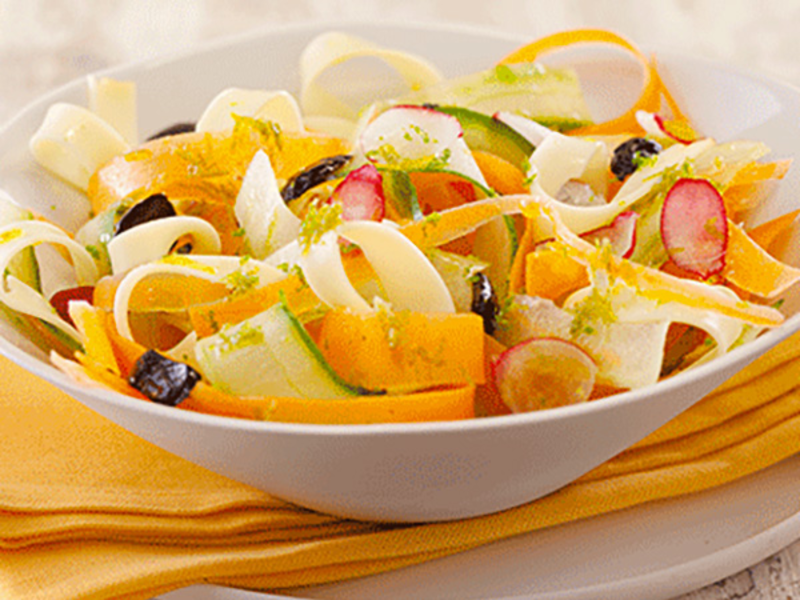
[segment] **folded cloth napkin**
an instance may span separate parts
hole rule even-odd
[[[337,581],[412,565],[530,531],[723,484],[769,466],[800,450],[800,333],[776,348],[651,436],[557,492],[529,504],[489,516],[446,523],[415,525],[380,525],[343,520],[302,509],[202,469],[138,439],[12,363],[0,358],[0,376],[5,384],[0,395],[0,582],[0,597],[7,600],[126,599],[144,599],[201,581],[270,591]]]

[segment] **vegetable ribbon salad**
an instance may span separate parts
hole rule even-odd
[[[52,106],[29,145],[37,162],[87,195],[93,215],[75,234],[50,223],[0,193],[0,259],[4,273],[0,301],[5,316],[51,356],[52,362],[75,380],[177,408],[250,419],[316,423],[360,423],[451,420],[544,409],[583,402],[648,385],[719,356],[782,323],[780,296],[800,279],[800,272],[769,254],[776,239],[791,226],[799,210],[749,230],[741,221],[789,169],[789,160],[764,161],[770,149],[758,141],[717,141],[697,133],[664,84],[655,61],[612,32],[585,30],[557,34],[522,47],[487,70],[447,80],[427,60],[340,33],[327,33],[313,40],[300,57],[301,93],[297,99],[285,90],[226,89],[213,99],[197,122],[173,126],[142,144],[137,138],[136,91],[133,83],[91,78],[88,108],[63,103]],[[645,79],[638,100],[616,119],[593,123],[575,71],[536,63],[546,53],[583,42],[619,45],[641,63]],[[47,295],[39,267],[38,244],[53,244],[73,280]],[[378,62],[398,84],[390,89],[373,72]]]

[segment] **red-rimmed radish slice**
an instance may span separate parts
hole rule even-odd
[[[688,124],[681,121],[667,121],[658,114],[644,111],[637,111],[636,116],[637,121],[647,134],[659,137],[666,137],[683,144],[690,144],[697,140],[697,135]]]
[[[638,214],[632,211],[627,211],[618,215],[611,224],[594,230],[581,235],[583,239],[593,244],[602,244],[604,240],[608,240],[613,254],[625,258],[629,258],[633,253],[636,243],[636,226],[638,218]]]
[[[513,412],[518,413],[580,403],[588,399],[593,389],[598,369],[591,357],[579,347],[571,342],[556,338],[534,338],[518,344],[502,353],[492,365],[493,378],[503,401]]]
[[[382,182],[382,176],[372,164],[366,164],[350,173],[345,178],[335,189],[331,195],[329,202],[335,202],[342,205],[342,217],[344,221],[359,220],[381,221],[385,215],[385,199]]]
[[[366,157],[374,162],[385,162],[388,154],[395,155],[400,158],[413,160],[440,155],[445,150],[451,147],[455,141],[464,134],[459,121],[455,117],[426,107],[400,105],[387,110],[372,121],[363,131],[360,138],[360,146]]]
[[[661,216],[661,234],[664,245],[670,257],[676,265],[705,279],[722,271],[724,267],[728,240],[728,223],[723,199],[717,189],[707,180],[683,178],[677,181],[666,195]]]

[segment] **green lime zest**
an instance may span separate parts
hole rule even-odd
[[[573,320],[570,329],[570,334],[574,337],[594,334],[599,329],[614,323],[617,319],[610,298],[595,287],[587,297],[568,310],[573,314]]]
[[[298,242],[303,252],[307,253],[312,245],[319,242],[323,235],[339,226],[344,222],[342,218],[342,206],[337,203],[328,204],[322,203],[310,207],[304,219],[301,224],[300,231],[298,235]]]

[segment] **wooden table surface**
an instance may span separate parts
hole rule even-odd
[[[153,57],[185,49],[212,39],[274,24],[349,19],[374,19],[419,22],[457,22],[536,37],[562,29],[581,27],[601,27],[615,30],[637,42],[657,47],[674,47],[687,54],[699,55],[740,65],[798,85],[800,81],[800,0],[662,0],[656,3],[639,0],[503,0],[339,0],[169,0],[0,0],[0,124],[9,119],[27,102],[65,82],[98,69],[132,60]],[[679,600],[783,600],[800,598],[800,542],[796,542],[770,558],[724,580],[683,596]]]

